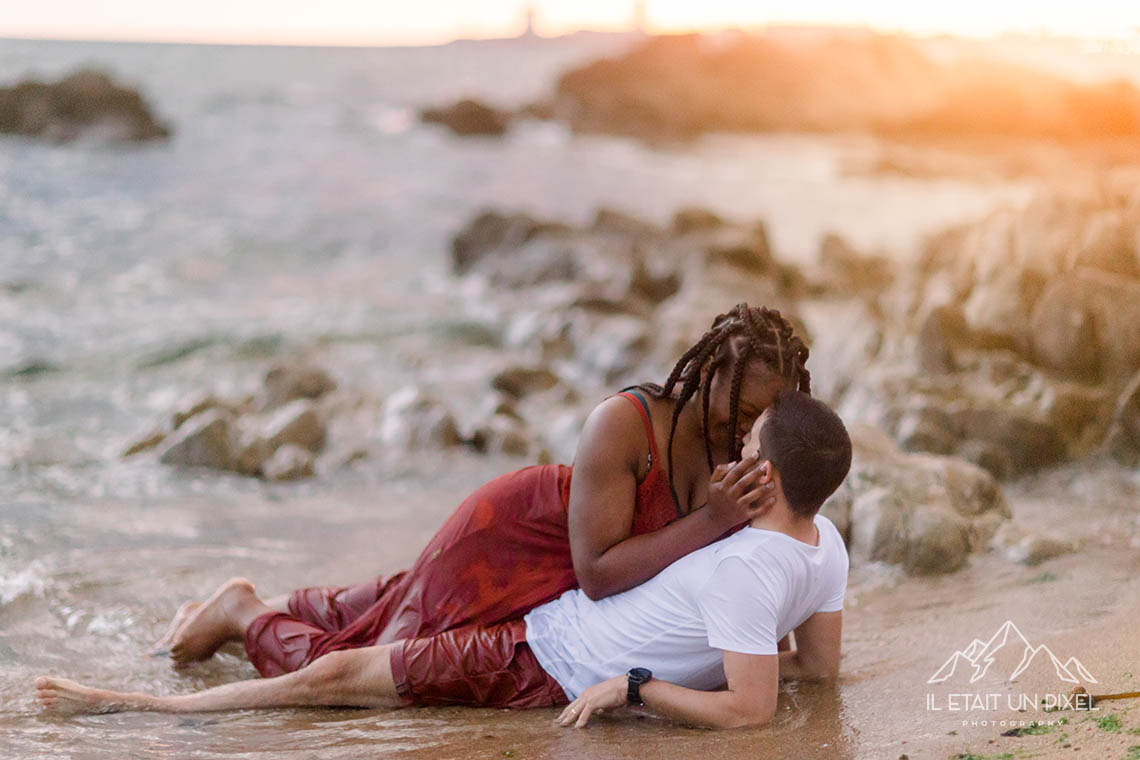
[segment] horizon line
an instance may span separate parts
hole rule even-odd
[[[1010,28],[984,33],[970,33],[945,30],[937,31],[922,31],[860,23],[792,22],[788,21],[734,26],[647,29],[600,27],[577,28],[553,34],[540,33],[507,35],[483,35],[436,38],[426,37],[403,40],[368,40],[319,38],[309,39],[264,39],[233,37],[123,36],[53,36],[37,34],[0,33],[1,41],[126,44],[160,44],[238,47],[337,48],[401,48],[440,47],[455,43],[508,41],[521,40],[552,41],[580,35],[665,37],[695,34],[704,36],[731,33],[754,35],[780,30],[857,31],[889,36],[902,36],[920,40],[946,38],[974,41],[994,41],[1009,37],[1027,39],[1076,42],[1123,42],[1140,39],[1140,26],[1126,36],[1065,34],[1043,28],[1034,30]]]

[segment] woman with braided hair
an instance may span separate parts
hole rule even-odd
[[[678,360],[665,383],[631,386],[602,400],[586,420],[572,464],[532,465],[493,479],[468,495],[408,570],[348,587],[310,587],[268,602],[261,602],[246,579],[231,579],[204,603],[185,603],[155,652],[168,652],[178,664],[209,658],[225,641],[243,640],[250,660],[264,677],[301,669],[326,653],[400,641],[416,642],[462,626],[487,626],[517,619],[520,625],[509,660],[526,671],[532,663],[520,617],[530,610],[578,586],[592,599],[610,596],[643,583],[677,559],[738,528],[772,505],[774,483],[759,484],[765,467],[752,458],[738,462],[744,438],[758,416],[785,390],[810,391],[807,347],[779,311],[742,304],[715,318],[709,331]],[[400,647],[400,672],[415,666],[421,678],[459,658],[484,656],[474,646],[460,653],[424,646],[412,656]],[[504,706],[526,707],[551,697],[540,690],[523,700],[503,701]],[[453,702],[462,704],[475,686],[459,684]]]

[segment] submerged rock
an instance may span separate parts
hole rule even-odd
[[[159,454],[159,461],[168,464],[190,467],[206,467],[223,470],[231,469],[234,462],[233,417],[228,412],[212,409],[191,418],[165,440]]]
[[[217,409],[236,416],[246,410],[242,404],[225,399],[213,394],[208,394],[180,410],[175,412],[172,418],[172,428],[177,429],[188,420],[201,413],[212,409]]]
[[[535,441],[526,424],[516,417],[504,414],[495,414],[477,426],[470,437],[470,443],[478,452],[524,456],[529,455],[536,447]]]
[[[0,132],[39,137],[60,142],[92,137],[115,142],[133,142],[167,138],[171,132],[167,126],[158,122],[138,92],[118,85],[104,72],[83,68],[54,83],[28,80],[7,88],[0,88]]]
[[[167,431],[160,429],[156,429],[144,434],[135,440],[126,447],[121,455],[124,459],[139,453],[153,449],[163,442],[167,435]]]
[[[491,378],[491,387],[517,399],[533,393],[548,390],[558,384],[560,380],[558,376],[548,368],[543,366],[531,367],[513,365],[498,372]]]
[[[424,123],[434,123],[444,125],[458,136],[498,136],[505,133],[509,122],[509,115],[474,99],[463,99],[451,105],[438,108],[423,108],[419,116]]]
[[[320,368],[303,364],[292,364],[280,363],[270,368],[264,375],[260,408],[264,410],[273,409],[286,404],[296,399],[317,399],[338,388],[336,382],[327,372]]]
[[[326,425],[313,403],[307,399],[295,399],[274,412],[265,422],[262,433],[274,450],[284,445],[293,444],[315,452],[322,448],[326,439]]]
[[[262,472],[266,480],[275,481],[291,481],[311,477],[314,473],[314,457],[312,452],[305,448],[294,444],[285,444],[276,450],[273,454],[262,466]]]

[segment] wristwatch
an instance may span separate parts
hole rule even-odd
[[[636,667],[627,672],[627,678],[628,685],[627,692],[627,703],[640,705],[644,704],[640,697],[640,686],[648,681],[652,678],[652,674],[650,670],[642,667]]]

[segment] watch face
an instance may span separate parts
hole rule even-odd
[[[644,683],[651,678],[651,671],[645,668],[639,667],[630,670],[628,674],[629,679],[638,683]]]

